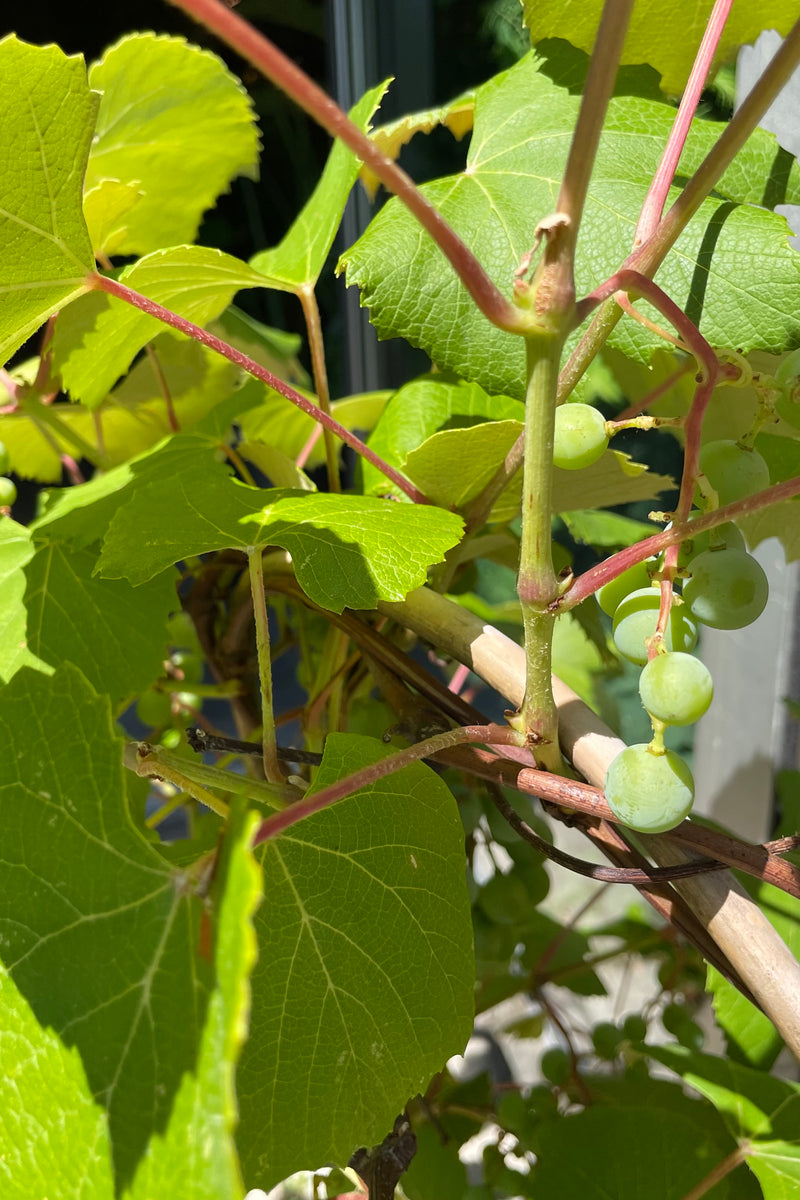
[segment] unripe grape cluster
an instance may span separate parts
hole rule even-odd
[[[15,503],[17,496],[17,489],[13,481],[5,474],[9,470],[10,462],[8,451],[5,445],[0,441],[0,510],[11,507]]]
[[[653,741],[627,747],[609,764],[604,789],[609,807],[624,825],[643,832],[654,833],[671,829],[689,814],[695,792],[690,768],[680,756],[664,747],[663,736],[666,727],[690,725],[705,714],[713,697],[713,682],[705,665],[691,655],[701,624],[718,629],[739,629],[758,619],[768,600],[768,580],[758,562],[746,552],[744,540],[734,523],[728,523],[683,542],[678,561],[682,592],[675,588],[671,610],[657,653],[651,658],[661,602],[657,559],[635,565],[599,590],[597,597],[601,607],[613,620],[613,640],[620,655],[643,667],[639,683],[640,697],[653,725]],[[769,471],[760,454],[735,442],[719,441],[706,445],[700,455],[701,471],[723,505],[769,486]]]

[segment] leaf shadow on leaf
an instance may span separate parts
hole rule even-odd
[[[703,311],[707,287],[715,250],[724,225],[737,206],[731,202],[723,204],[714,212],[709,221],[698,251],[685,308],[686,317],[699,327]]]

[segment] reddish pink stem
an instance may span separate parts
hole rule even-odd
[[[358,790],[400,770],[418,760],[465,743],[520,745],[520,735],[509,726],[465,726],[432,737],[386,757],[307,797],[272,815],[263,821],[254,840],[254,846],[276,837],[295,824],[351,795]]]
[[[218,0],[169,0],[210,30],[252,64],[334,137],[338,138],[366,164],[389,190],[399,198],[433,239],[448,259],[482,313],[494,324],[511,332],[523,333],[527,327],[526,317],[500,291],[462,240],[417,188],[411,178],[388,157],[352,122],[344,111],[298,67],[252,26]]]
[[[676,523],[669,529],[645,539],[621,551],[577,577],[557,606],[559,612],[572,609],[605,584],[616,578],[625,570],[686,540],[730,521],[800,495],[800,475],[689,521]]]
[[[642,208],[634,237],[633,246],[634,251],[653,233],[662,217],[664,205],[709,71],[723,30],[734,0],[716,0],[702,40],[667,143]]]
[[[86,277],[91,289],[102,290],[160,320],[213,350],[272,388],[328,429],[374,466],[415,503],[429,504],[427,497],[397,471],[378,456],[356,436],[285,382],[238,350],[203,329],[130,288],[108,277],[95,274]]]

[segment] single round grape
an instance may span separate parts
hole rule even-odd
[[[709,550],[692,559],[688,568],[690,576],[683,584],[683,598],[693,617],[704,624],[719,629],[737,629],[749,625],[761,615],[767,603],[769,588],[767,577],[758,562],[750,555],[739,549]]]
[[[660,588],[650,587],[635,590],[621,601],[614,615],[613,638],[618,651],[632,662],[643,665],[647,662],[648,649],[647,640],[655,634],[660,606]],[[668,651],[690,652],[697,643],[697,626],[685,605],[673,603],[662,643]]]
[[[769,470],[763,457],[756,450],[743,447],[733,440],[720,440],[709,443],[702,447],[699,461],[701,469],[718,495],[720,506],[748,496],[769,486]]]
[[[613,1060],[617,1055],[620,1046],[624,1039],[624,1034],[617,1025],[609,1022],[601,1022],[592,1030],[592,1041],[595,1052],[600,1059]]]
[[[150,728],[160,728],[171,723],[171,700],[168,694],[154,689],[150,689],[142,693],[136,704],[136,714],[142,724]]]
[[[602,610],[608,615],[612,617],[621,601],[631,592],[638,589],[648,588],[652,583],[648,568],[654,568],[655,564],[654,560],[648,560],[636,564],[624,571],[617,577],[601,587],[596,593],[597,600]]]
[[[167,630],[169,644],[176,648],[191,650],[199,649],[199,639],[194,623],[188,612],[181,610],[168,617]]]
[[[681,757],[672,751],[656,753],[645,743],[628,746],[609,765],[606,775],[604,788],[606,799],[612,811],[625,826],[641,832],[658,833],[674,828],[686,817],[691,808],[694,796],[694,783],[690,769]]]
[[[0,442],[0,475],[5,475],[8,471],[10,467],[10,455],[4,443]]]
[[[639,1042],[644,1041],[647,1035],[648,1027],[647,1021],[639,1014],[631,1014],[625,1020],[623,1024],[623,1031],[625,1035],[630,1041]]]
[[[562,1086],[568,1082],[572,1072],[572,1065],[568,1053],[559,1047],[554,1047],[544,1052],[540,1064],[542,1075],[556,1086]]]
[[[562,469],[575,470],[589,466],[601,456],[608,444],[608,437],[605,426],[605,420],[600,412],[592,406],[576,402],[562,405],[556,410],[554,436],[554,464]]]
[[[15,503],[17,496],[17,489],[14,483],[11,479],[4,476],[0,476],[0,507],[10,507]]]
[[[707,710],[713,697],[713,684],[710,672],[697,658],[682,652],[660,654],[646,663],[639,680],[639,693],[645,709],[654,717],[665,724],[681,726],[690,724],[700,719]]]

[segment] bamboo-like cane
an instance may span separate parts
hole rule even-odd
[[[728,870],[672,883],[737,971],[796,1057],[800,1060],[800,965],[764,914]],[[400,603],[379,603],[380,610],[467,666],[518,708],[523,701],[525,681],[525,656],[522,648],[502,633],[438,593],[420,587]],[[561,747],[566,757],[589,783],[602,787],[608,765],[625,745],[563,682],[553,676],[553,688],[558,709]],[[656,864],[665,866],[689,860],[691,856],[665,836],[636,835]]]

